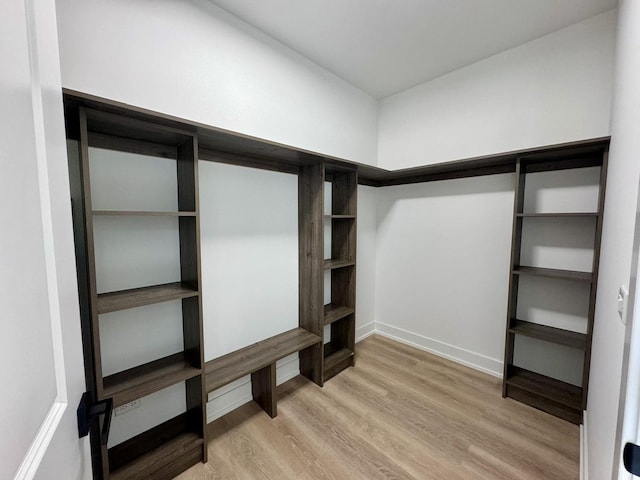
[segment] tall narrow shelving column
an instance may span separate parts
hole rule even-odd
[[[567,152],[551,158],[547,155],[523,157],[517,160],[510,284],[505,342],[503,397],[510,397],[577,424],[582,422],[583,411],[586,407],[596,295],[605,192],[607,161],[606,146]],[[553,210],[539,210],[534,195],[525,195],[535,175],[545,175],[537,193],[540,198],[553,198]],[[525,296],[530,303],[535,296],[522,285],[527,282],[526,287],[537,293],[537,298],[551,304],[560,300],[563,311],[559,314],[543,304],[520,308],[520,303]],[[539,353],[528,357],[517,347],[518,339],[523,339]],[[565,359],[566,364],[556,363],[550,366],[545,356],[550,354]],[[574,298],[582,298],[582,306],[574,304]],[[563,325],[554,325],[554,319],[563,321]],[[522,359],[535,367],[519,364]],[[536,236],[541,245],[534,242],[530,235]],[[575,364],[576,359],[581,359],[579,365]],[[584,253],[591,252],[591,259]]]
[[[319,163],[301,167],[299,178],[299,267],[300,287],[299,291],[300,327],[322,338],[325,326],[330,325],[330,337],[323,344],[319,344],[300,353],[300,369],[302,374],[319,385],[346,368],[355,364],[355,298],[357,175],[356,170],[338,169]],[[324,259],[324,220],[331,224],[331,258]],[[324,216],[324,189],[325,181],[331,182],[331,214]],[[324,306],[324,274],[328,270],[331,276],[331,302]]]
[[[102,478],[123,479],[149,478],[170,479],[195,463],[207,460],[206,428],[206,398],[203,375],[203,344],[198,203],[197,154],[197,138],[189,132],[82,107],[78,111],[80,149],[79,182],[82,197],[74,200],[75,207],[74,215],[84,217],[84,229],[76,229],[78,260],[85,268],[79,268],[79,283],[85,297],[81,302],[88,307],[82,318],[83,336],[91,342],[85,342],[85,367],[92,373],[95,399],[113,398],[114,408],[177,385],[184,383],[186,411],[110,448],[105,445],[92,445],[100,454]],[[109,226],[125,220],[132,243],[136,241],[136,224],[141,222],[174,221],[179,245],[179,278],[170,283],[145,284],[122,290],[100,292],[98,288],[99,273],[107,266],[97,260],[100,245],[95,242],[97,218],[111,218]],[[133,154],[175,160],[176,198],[177,210],[149,209],[141,210],[127,209],[93,210],[90,147],[111,151],[113,155]],[[111,320],[103,317],[114,312],[124,312],[172,301],[181,301],[182,351],[107,375],[103,374],[101,331],[101,322]],[[129,222],[130,218],[138,218],[139,222]]]
[[[331,280],[330,304],[324,306],[323,326],[330,325],[330,337],[323,347],[324,353],[323,377],[325,381],[346,368],[355,364],[355,319],[356,253],[357,171],[329,170],[326,178],[331,184],[331,212],[326,219],[330,221],[331,237],[331,258],[324,261],[324,270],[330,270]]]

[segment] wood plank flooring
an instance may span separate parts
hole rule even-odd
[[[266,479],[403,479],[570,480],[579,478],[579,427],[509,399],[501,399],[500,380],[408,346],[374,335],[357,344],[356,366],[339,374],[321,388],[299,376],[279,387],[278,416],[272,420],[253,401],[210,424],[209,463],[196,465],[177,478],[184,480],[235,479],[243,480]]]

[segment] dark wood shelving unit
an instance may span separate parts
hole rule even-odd
[[[277,414],[275,361],[298,350],[301,374],[319,385],[355,363],[355,293],[357,209],[357,184],[381,187],[505,173],[518,172],[512,263],[516,271],[511,272],[503,394],[578,423],[582,409],[586,401],[599,249],[609,137],[391,171],[266,141],[75,91],[63,91],[67,137],[80,143],[80,154],[71,183],[81,317],[87,389],[94,401],[114,395],[118,404],[184,381],[187,411],[124,442],[108,449],[100,443],[99,424],[91,429],[92,460],[95,479],[172,478],[196,462],[207,462],[206,393],[250,373],[254,400],[272,417]],[[204,364],[198,192],[198,159],[298,175],[299,273],[299,327]],[[571,280],[592,281],[587,336],[529,324],[515,318],[519,276],[542,273],[520,265],[519,252],[523,218],[546,218],[594,217],[596,221],[596,247],[591,277],[580,278],[583,273],[573,271]],[[172,283],[97,294],[93,217],[176,217],[180,248],[180,280]],[[175,160],[179,202],[175,211],[92,209],[88,155],[91,147]],[[100,314],[171,301],[181,301],[184,351],[103,378],[101,361]],[[587,167],[602,166],[600,201],[597,213],[528,213],[522,209],[525,173]],[[582,389],[512,366],[514,335],[521,335],[584,350],[585,371]],[[331,226],[332,259],[323,260],[325,221]],[[331,214],[325,215],[324,181],[332,183]],[[324,274],[331,275],[331,303],[324,305]],[[322,341],[326,325],[332,330],[328,343]],[[544,276],[567,279],[546,270]]]
[[[79,141],[80,153],[76,167],[69,169],[78,175],[71,179],[79,290],[81,297],[81,313],[86,376],[90,395],[97,400],[111,398],[116,407],[141,398],[173,385],[184,384],[187,412],[109,449],[98,440],[95,430],[91,434],[93,471],[96,478],[171,478],[198,461],[206,461],[206,393],[204,389],[202,311],[200,289],[200,254],[197,163],[198,145],[196,136],[190,131],[133,118],[113,112],[79,106],[66,112],[67,136]],[[124,217],[128,216],[175,217],[180,253],[180,280],[175,282],[97,294],[97,274],[103,267],[96,259],[93,222],[94,216]],[[175,160],[177,194],[177,207],[175,211],[106,210],[93,209],[91,195],[90,146],[118,152],[133,153]],[[102,314],[167,302],[180,300],[182,308],[183,351],[103,377],[100,331],[100,323],[110,319],[100,318]]]
[[[506,329],[503,386],[503,397],[509,397],[577,424],[581,423],[587,400],[592,336],[593,329],[605,192],[608,149],[606,144],[597,149],[568,149],[563,152],[524,155],[516,160],[516,183],[512,237],[511,266]],[[592,268],[589,272],[521,265],[521,251],[524,219],[535,218],[542,222],[546,219],[566,219],[595,218]],[[517,318],[520,279],[524,276],[534,276],[562,282],[587,282],[590,289],[585,334],[531,322]],[[598,198],[598,212],[541,213],[527,212],[524,204],[527,174],[584,168],[599,167]],[[528,337],[551,344],[572,348],[583,352],[582,375],[581,385],[577,386],[514,365],[515,339],[517,335]],[[571,221],[559,223],[558,228],[571,229]]]
[[[92,459],[97,478],[170,478],[197,461],[207,461],[206,417],[205,410],[208,393],[246,375],[250,375],[254,400],[272,417],[277,415],[276,380],[276,361],[299,351],[301,373],[319,385],[343,369],[354,364],[357,165],[311,155],[291,155],[285,151],[226,134],[220,138],[215,131],[135,108],[67,91],[65,95],[65,118],[68,138],[80,142],[80,156],[72,184],[79,286],[80,290],[87,385],[96,400],[112,398],[116,407],[179,383],[185,383],[187,412],[109,449],[100,442],[96,424],[92,432]],[[197,163],[199,158],[299,175],[299,253],[300,297],[299,327],[204,363]],[[102,267],[96,264],[93,225],[93,217],[173,217],[177,219],[180,254],[180,280],[165,284],[145,285],[126,290],[97,293],[96,272]],[[92,207],[89,147],[175,160],[178,201],[176,210],[101,209]],[[183,351],[103,377],[100,333],[101,315],[170,301],[182,302]],[[331,221],[333,261],[323,261],[323,229],[325,220]],[[325,309],[323,302],[323,277],[325,270],[331,272],[332,304]],[[332,183],[332,213],[324,216],[324,180]],[[322,340],[324,325],[331,325],[331,341],[325,345]],[[286,154],[277,158],[270,154],[277,150]],[[234,151],[225,151],[228,145],[234,145]]]
[[[323,261],[325,269],[330,271],[331,281],[330,303],[323,307],[323,326],[330,325],[330,337],[328,343],[323,343],[323,381],[327,380],[346,368],[355,365],[355,320],[356,248],[357,176],[357,172],[332,169],[328,169],[326,178],[331,184],[331,259]]]
[[[182,282],[174,282],[172,283],[99,294],[97,296],[97,309],[99,314],[129,309],[141,306],[198,296],[199,294],[198,290]]]
[[[299,178],[299,237],[300,295],[300,326],[324,339],[324,325],[330,325],[330,338],[327,343],[322,342],[301,354],[301,373],[320,386],[327,380],[340,371],[355,364],[355,295],[357,208],[357,170],[325,164],[301,167]],[[330,221],[331,233],[331,259],[323,259],[324,249],[324,220]],[[324,271],[331,271],[331,303],[324,306]],[[325,214],[324,192],[325,182],[331,182],[331,214]],[[343,350],[351,354],[340,358],[337,364],[328,353]]]

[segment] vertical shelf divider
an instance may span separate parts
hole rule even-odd
[[[323,163],[319,162],[301,167],[298,180],[298,209],[299,249],[299,326],[321,338],[323,334],[323,301],[324,265],[323,256],[324,240],[323,236],[324,228],[324,217],[323,213],[325,170]],[[323,386],[323,344],[321,342],[300,352],[300,373],[318,385]]]
[[[184,143],[178,146],[177,165],[178,207],[180,211],[196,212],[194,217],[179,217],[180,264],[181,281],[188,284],[200,293],[196,296],[182,299],[184,355],[192,365],[197,365],[204,373],[204,354],[203,317],[201,283],[201,267],[198,180],[198,141],[196,136],[188,138]],[[202,451],[202,461],[207,463],[207,421],[206,414],[207,394],[203,374],[186,382],[186,403],[188,412],[192,412],[194,425],[203,440]]]
[[[511,256],[509,278],[509,291],[505,335],[505,352],[503,368],[503,381],[502,396],[507,397],[507,385],[506,380],[509,375],[509,368],[513,363],[514,347],[515,335],[510,330],[512,319],[516,319],[518,290],[519,286],[519,275],[514,275],[514,271],[520,264],[520,258],[522,235],[523,218],[517,215],[523,212],[524,204],[524,196],[526,177],[525,169],[519,157],[516,161],[516,180],[514,198]]]

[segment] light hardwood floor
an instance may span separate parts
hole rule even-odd
[[[279,387],[278,417],[271,419],[252,402],[210,424],[209,463],[196,465],[177,478],[181,480],[228,479],[250,480],[257,479],[405,479],[570,480],[579,478],[579,427],[509,399],[502,399],[499,379],[379,336],[372,336],[356,345],[356,366],[339,374],[320,388],[300,376]]]

